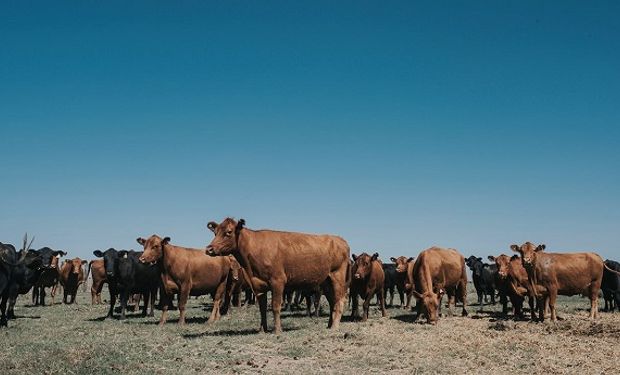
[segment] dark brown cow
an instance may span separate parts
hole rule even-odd
[[[77,257],[75,258],[64,262],[60,271],[59,280],[64,292],[63,301],[66,304],[70,304],[74,303],[79,285],[85,281],[84,271],[82,266],[88,262]],[[67,297],[71,297],[69,302],[67,301]]]
[[[437,247],[432,247],[420,253],[414,264],[413,275],[413,294],[418,300],[416,307],[418,312],[416,319],[422,314],[426,316],[428,323],[433,324],[437,322],[443,294],[448,290],[449,298],[448,307],[452,313],[451,306],[456,304],[455,298],[463,302],[462,316],[467,316],[466,303],[467,289],[466,291],[467,279],[464,257],[454,249],[445,249]]]
[[[488,256],[489,260],[494,262],[497,266],[500,285],[497,286],[504,289],[507,293],[513,307],[515,318],[523,319],[523,313],[522,308],[525,297],[528,297],[528,303],[530,308],[531,320],[537,320],[536,311],[534,308],[534,301],[533,297],[529,295],[530,286],[527,273],[520,259],[517,255],[510,257],[504,254],[502,254],[496,257],[492,256]]]
[[[405,309],[409,309],[412,295],[413,286],[412,280],[414,260],[416,258],[410,257],[400,256],[397,258],[391,257],[390,260],[396,264],[396,286],[400,293],[401,289],[406,295],[406,304],[402,307]],[[411,280],[408,279],[409,269],[411,272]]]
[[[252,288],[258,297],[261,314],[261,325],[260,330],[266,332],[267,292],[272,290],[272,305],[274,320],[275,334],[282,331],[280,315],[284,289],[288,287],[309,289],[321,285],[330,307],[330,316],[328,327],[337,328],[341,318],[345,301],[349,268],[349,247],[346,241],[340,237],[329,235],[314,235],[290,232],[282,232],[267,230],[256,231],[244,228],[245,221],[242,219],[238,222],[228,217],[221,223],[210,222],[207,227],[214,232],[215,237],[205,251],[210,255],[234,255],[248,275]]]
[[[104,260],[102,259],[97,259],[89,262],[88,270],[86,276],[86,281],[88,278],[88,273],[92,274],[91,296],[92,304],[102,304],[101,297],[101,293],[103,286],[107,281],[105,269]]]
[[[170,237],[161,238],[155,234],[147,239],[137,237],[137,242],[145,248],[140,260],[143,263],[149,263],[160,262],[161,270],[161,276],[168,303],[164,304],[159,324],[163,325],[167,320],[168,305],[174,293],[179,293],[178,307],[180,314],[179,325],[185,325],[185,313],[187,301],[190,295],[195,296],[210,294],[214,300],[213,307],[208,323],[213,323],[219,319],[222,299],[226,298],[227,286],[231,269],[231,259],[227,257],[209,257],[201,250],[176,246],[169,243]]]
[[[580,294],[589,297],[591,303],[590,318],[594,319],[598,314],[598,296],[603,274],[603,261],[600,256],[592,252],[576,253],[545,253],[545,244],[537,246],[529,241],[520,246],[511,244],[511,249],[521,255],[522,264],[527,272],[529,281],[532,287],[531,292],[538,301],[539,319],[544,321],[544,311],[545,301],[548,301],[552,321],[557,320],[556,309],[557,294],[570,296]]]
[[[362,321],[366,321],[369,314],[369,308],[372,297],[376,294],[378,299],[378,303],[384,318],[387,315],[385,305],[384,282],[385,277],[381,262],[378,258],[378,253],[375,253],[371,256],[366,253],[363,253],[358,256],[352,255],[354,262],[352,270],[353,276],[350,287],[353,306],[351,316],[354,318],[359,317],[358,306],[358,296],[364,299]]]

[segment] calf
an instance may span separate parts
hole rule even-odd
[[[441,300],[444,293],[448,291],[451,297],[448,303],[451,312],[451,305],[455,305],[458,298],[463,302],[462,315],[467,316],[466,304],[467,289],[466,291],[467,279],[464,257],[454,249],[445,249],[437,247],[432,247],[420,253],[414,264],[413,275],[413,294],[418,301],[416,305],[417,312],[414,321],[421,315],[425,315],[428,323],[433,324],[437,322],[441,306]]]
[[[91,300],[93,305],[98,304],[102,304],[101,297],[101,292],[104,284],[107,283],[104,260],[100,259],[89,261],[89,264],[86,278],[88,278],[88,274],[92,274],[91,295]]]
[[[160,271],[158,266],[147,264],[143,264],[139,259],[142,253],[131,250],[118,250],[111,248],[104,252],[97,250],[92,253],[96,256],[103,259],[109,289],[110,301],[110,305],[107,317],[112,319],[117,296],[120,295],[121,305],[121,320],[126,319],[126,309],[130,294],[139,293],[143,295],[144,299],[144,304],[142,316],[146,316],[149,303],[150,303],[150,309],[149,316],[154,316],[154,306],[157,290],[161,283]]]
[[[539,320],[544,321],[545,302],[548,302],[552,321],[557,320],[556,309],[557,294],[570,296],[580,294],[589,297],[591,303],[590,312],[590,318],[594,319],[598,314],[598,295],[601,285],[603,274],[603,262],[600,256],[592,252],[582,253],[545,253],[545,244],[537,246],[529,241],[520,246],[511,244],[511,250],[520,254],[522,263],[527,273],[530,286],[530,294],[538,300]]]
[[[66,256],[67,252],[60,250],[54,250],[48,247],[44,247],[38,250],[34,250],[40,258],[42,263],[42,271],[34,287],[32,298],[34,306],[39,305],[44,306],[46,294],[45,288],[51,287],[52,306],[54,303],[56,288],[59,278],[59,260],[61,256]]]
[[[410,307],[410,303],[412,295],[412,283],[408,282],[408,271],[409,269],[413,270],[413,262],[414,258],[412,257],[399,256],[398,258],[391,257],[390,259],[395,265],[395,284],[399,294],[400,300],[400,305],[406,309]],[[406,292],[407,297],[405,304],[404,296]]]
[[[185,325],[186,304],[190,295],[195,296],[210,294],[214,298],[213,308],[208,323],[212,323],[218,320],[220,316],[220,308],[223,307],[223,312],[227,308],[232,290],[232,282],[239,279],[238,267],[233,267],[235,260],[228,256],[210,257],[200,250],[176,246],[169,243],[170,237],[161,238],[155,234],[147,239],[137,237],[137,242],[144,246],[144,252],[140,258],[141,263],[152,263],[159,262],[159,268],[161,272],[161,278],[168,300],[171,300],[174,293],[179,293],[178,307],[180,314],[179,325]],[[167,317],[168,304],[164,304],[159,325],[165,324]]]
[[[620,272],[620,263],[612,260],[606,260],[604,263],[605,267],[604,269],[601,288],[605,302],[605,306],[604,311],[609,311],[613,312],[617,308],[620,312],[620,275],[615,272]]]
[[[354,254],[352,256],[354,262],[352,270],[353,276],[350,287],[353,306],[351,317],[355,318],[359,317],[358,306],[358,296],[364,299],[362,321],[366,321],[369,314],[369,308],[372,297],[376,294],[378,299],[379,306],[383,317],[387,316],[385,305],[384,282],[385,276],[381,262],[378,258],[378,253],[375,253],[371,256],[366,253],[363,253],[358,256]]]
[[[496,264],[498,271],[498,287],[504,289],[512,305],[515,319],[523,319],[524,317],[522,308],[525,297],[528,297],[528,301],[532,321],[537,320],[536,313],[534,307],[534,299],[528,293],[530,287],[527,273],[517,255],[510,257],[503,254],[496,257],[490,256],[487,258]],[[508,308],[504,307],[504,314]]]
[[[60,283],[63,287],[63,303],[67,304],[71,304],[75,302],[75,300],[79,286],[86,280],[82,266],[88,262],[79,258],[75,258],[65,262],[60,271],[59,279]],[[68,301],[68,297],[70,297],[70,301]]]
[[[487,296],[490,296],[491,302],[495,306],[495,276],[497,272],[497,265],[490,265],[482,262],[482,258],[478,258],[474,256],[470,256],[465,262],[472,272],[472,277],[478,298],[479,311],[482,311],[483,301],[487,302]]]

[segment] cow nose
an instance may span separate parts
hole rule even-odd
[[[353,276],[357,279],[360,279],[361,277],[362,276],[358,273],[357,273]]]
[[[142,257],[140,257],[139,260],[141,263],[145,263],[145,259]]]
[[[206,247],[206,251],[205,251],[207,255],[214,256],[216,255],[214,251],[213,246],[210,245]]]

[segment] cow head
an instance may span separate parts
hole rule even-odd
[[[164,246],[168,244],[170,240],[170,237],[166,237],[162,238],[156,235],[153,235],[147,239],[141,238],[142,237],[137,238],[137,242],[143,246],[144,248],[143,254],[139,258],[140,262],[153,264],[159,260],[163,257],[163,250]]]
[[[419,308],[421,313],[425,316],[429,324],[436,324],[438,320],[438,312],[440,303],[442,297],[445,292],[443,289],[439,289],[437,293],[433,291],[428,291],[423,293],[419,293],[414,289],[412,292],[415,297],[418,301]]]
[[[372,262],[378,260],[378,253],[375,253],[371,256],[366,253],[363,253],[358,256],[352,253],[352,256],[354,263],[353,269],[354,273],[353,277],[358,280],[362,280],[367,278],[370,274],[372,269]]]
[[[238,251],[238,243],[241,232],[245,224],[245,220],[241,218],[238,222],[231,218],[227,218],[222,223],[218,224],[214,222],[209,222],[207,226],[216,236],[206,248],[206,253],[211,256],[224,255],[228,255]]]
[[[527,242],[520,246],[516,245],[510,246],[513,251],[520,254],[523,265],[526,269],[531,269],[535,263],[537,253],[543,251],[547,246],[543,244],[537,246],[530,242]]]
[[[58,269],[59,265],[59,261],[61,256],[65,256],[68,254],[61,250],[54,250],[48,247],[44,247],[36,251],[41,260],[42,267],[45,269]]]
[[[117,275],[117,269],[118,251],[112,248],[111,248],[103,252],[99,250],[95,250],[93,253],[96,257],[103,258],[106,275],[108,279],[114,279]]]
[[[415,259],[412,257],[407,258],[404,256],[400,256],[397,258],[391,257],[390,259],[392,262],[396,264],[396,272],[401,273],[407,273],[408,263],[412,262]]]
[[[79,258],[74,258],[74,259],[67,261],[70,264],[71,268],[71,273],[74,274],[79,274],[81,270],[83,265],[87,263],[84,259],[84,261]]]
[[[494,256],[488,256],[488,259],[493,262],[497,265],[498,275],[499,275],[501,279],[506,279],[508,277],[509,273],[509,266],[511,258],[506,255],[502,254],[496,257]]]

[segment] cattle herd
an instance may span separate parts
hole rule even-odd
[[[0,243],[0,326],[7,326],[7,320],[15,318],[14,309],[17,298],[32,291],[33,305],[46,305],[46,288],[51,288],[52,305],[58,288],[62,286],[64,303],[74,303],[79,288],[92,275],[91,295],[93,304],[101,304],[102,286],[107,283],[109,291],[108,317],[114,316],[116,301],[120,299],[120,319],[124,319],[130,299],[143,298],[142,315],[154,316],[156,299],[162,311],[159,324],[166,323],[169,310],[177,301],[180,325],[185,324],[186,305],[190,296],[211,295],[214,303],[207,323],[214,323],[233,306],[258,302],[260,313],[260,331],[267,332],[267,292],[271,292],[271,308],[274,318],[274,333],[281,333],[281,311],[305,299],[308,315],[319,314],[321,296],[325,297],[329,306],[328,328],[337,328],[346,307],[350,306],[352,319],[368,320],[371,300],[375,297],[383,318],[387,315],[386,305],[393,305],[395,291],[399,294],[400,306],[410,309],[412,297],[417,301],[412,309],[414,320],[421,316],[434,325],[441,315],[442,300],[445,294],[450,316],[458,303],[462,307],[461,314],[467,316],[467,265],[471,272],[480,310],[486,301],[494,304],[497,296],[505,315],[512,313],[515,319],[525,319],[523,305],[527,298],[531,321],[543,321],[548,314],[552,320],[557,320],[556,301],[558,295],[582,295],[590,298],[590,318],[597,318],[599,292],[605,299],[605,311],[620,310],[620,264],[610,260],[604,261],[595,253],[553,253],[545,251],[545,245],[536,245],[529,242],[509,247],[517,254],[489,256],[490,264],[474,256],[465,259],[457,250],[432,247],[414,256],[391,257],[391,264],[382,264],[378,253],[351,254],[348,244],[342,237],[267,230],[251,230],[245,227],[245,221],[228,218],[220,223],[210,222],[207,226],[214,234],[213,241],[201,250],[172,245],[170,238],[153,235],[147,238],[136,238],[143,251],[107,249],[92,252],[98,258],[89,262],[78,258],[60,261],[68,253],[46,247],[33,250],[26,235],[19,251],[12,245]],[[359,312],[358,297],[363,299],[361,317]]]

